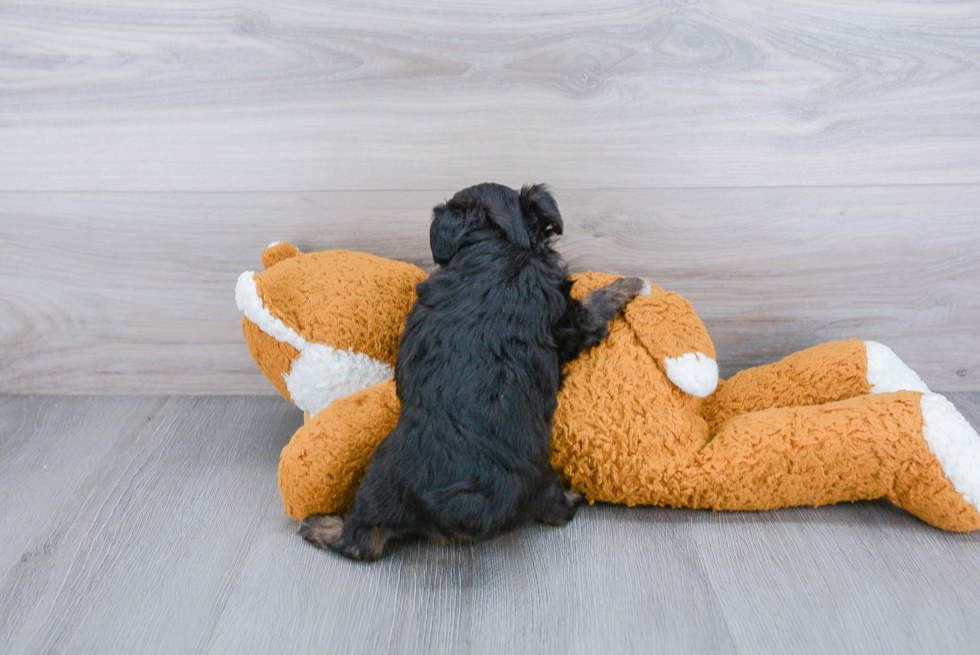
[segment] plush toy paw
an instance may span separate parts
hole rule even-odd
[[[867,381],[871,388],[870,393],[885,393],[899,391],[915,391],[926,393],[929,389],[919,376],[909,367],[888,347],[880,343],[872,341],[864,341],[867,353]]]
[[[713,358],[701,352],[687,353],[675,358],[665,358],[665,371],[668,379],[684,392],[696,397],[703,398],[708,396],[714,392],[718,386],[719,374],[717,363]]]
[[[942,467],[943,472],[955,488],[974,509],[980,508],[980,437],[970,424],[947,398],[935,393],[924,393],[920,401],[923,425],[923,435],[930,449]]]

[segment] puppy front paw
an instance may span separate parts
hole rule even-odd
[[[615,289],[618,297],[622,300],[622,306],[620,310],[633,299],[638,296],[647,296],[652,295],[652,285],[646,280],[639,277],[626,277],[615,281],[608,286]]]
[[[647,281],[638,277],[626,277],[617,280],[588,294],[583,302],[593,317],[604,323],[612,320],[636,297],[640,295],[651,295],[651,286]]]

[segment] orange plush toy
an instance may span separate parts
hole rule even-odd
[[[884,345],[856,340],[818,345],[765,366],[744,370],[726,381],[719,380],[713,344],[687,300],[653,286],[652,295],[637,297],[612,324],[610,338],[569,364],[554,421],[552,462],[556,470],[590,501],[726,510],[757,510],[886,498],[932,525],[948,530],[971,531],[980,527],[980,437],[946,398],[928,391],[921,379]],[[256,362],[281,393],[308,413],[308,420],[282,452],[279,475],[285,509],[293,518],[346,512],[374,449],[396,424],[399,407],[392,376],[400,335],[424,272],[414,266],[361,253],[337,251],[303,254],[287,243],[277,243],[263,252],[264,273],[243,272],[235,290],[246,340]],[[572,293],[578,297],[615,279],[599,272],[578,275]]]

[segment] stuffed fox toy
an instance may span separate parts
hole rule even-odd
[[[744,370],[727,380],[719,380],[714,348],[702,322],[685,299],[654,286],[652,295],[636,297],[611,326],[609,338],[568,364],[554,420],[551,463],[559,474],[590,501],[725,510],[758,510],[886,498],[930,524],[951,531],[980,529],[980,437],[948,400],[929,389],[886,345],[858,340],[820,344],[768,365]],[[294,518],[346,512],[374,449],[396,424],[399,406],[392,377],[401,331],[415,298],[414,287],[427,276],[416,266],[361,253],[337,251],[303,254],[288,243],[276,243],[263,252],[264,273],[243,272],[235,289],[246,341],[255,360],[275,387],[310,416],[282,452],[279,477],[285,509]],[[572,294],[579,299],[617,277],[592,272],[576,276]]]

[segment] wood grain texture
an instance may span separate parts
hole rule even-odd
[[[455,0],[359,1],[162,0],[150,6],[130,0],[54,2],[0,5],[0,393],[271,393],[242,346],[230,293],[236,274],[257,265],[260,248],[282,237],[306,248],[358,249],[428,265],[425,223],[432,204],[474,181],[549,182],[560,191],[569,226],[563,247],[574,270],[596,269],[643,274],[691,298],[717,341],[724,375],[822,341],[854,336],[885,341],[939,389],[980,389],[980,130],[980,8],[973,2],[644,2],[595,0],[461,3]]]
[[[0,547],[0,564],[3,570],[0,639],[7,640],[3,652],[194,652],[219,615],[260,522],[281,522],[276,481],[278,450],[299,423],[295,409],[275,399],[108,398],[48,399],[0,398],[4,429],[0,438],[8,449],[2,461],[0,492],[10,534]],[[22,497],[25,488],[41,498]],[[71,456],[77,450],[87,457]]]
[[[275,393],[245,349],[232,293],[238,273],[261,266],[258,254],[272,240],[288,239],[305,250],[339,248],[366,251],[432,268],[426,236],[431,207],[453,193],[446,190],[404,192],[105,194],[0,193],[0,393]],[[691,299],[715,340],[724,376],[821,342],[854,337],[890,344],[934,389],[980,390],[980,185],[876,188],[593,190],[556,190],[566,219],[566,234],[558,244],[573,271],[593,269],[644,276]]]
[[[379,563],[361,566],[311,548],[295,535],[296,523],[281,515],[275,476],[278,451],[301,421],[300,412],[281,399],[268,397],[0,397],[0,649],[4,652],[138,653],[431,652],[476,653],[884,653],[971,652],[980,634],[980,535],[944,533],[883,502],[750,513],[718,513],[655,508],[587,507],[564,529],[533,525],[479,546],[407,544]],[[950,394],[974,425],[980,426],[980,392]]]
[[[645,2],[597,0],[463,3],[453,0],[290,2],[167,0],[153,2],[85,0],[0,6],[0,190],[352,190],[460,188],[481,179],[512,182],[541,178],[563,188],[602,188],[980,183],[980,9],[974,2]]]

